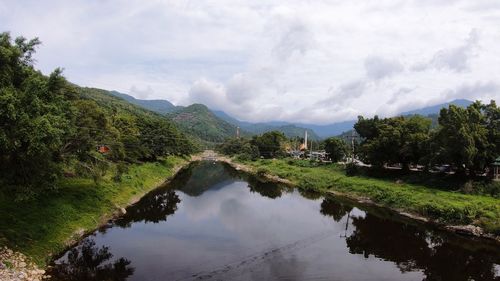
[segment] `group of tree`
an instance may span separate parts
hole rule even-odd
[[[58,68],[47,77],[33,67],[33,56],[36,46],[41,42],[37,39],[27,40],[21,36],[13,40],[8,33],[0,33],[0,188],[5,186],[14,187],[26,196],[34,195],[42,189],[53,187],[64,169],[74,165],[73,170],[96,176],[104,171],[109,163],[116,162],[121,163],[154,160],[159,157],[174,154],[190,154],[194,148],[192,143],[165,117],[139,108],[110,95],[106,91],[79,87],[66,81]],[[100,146],[107,148],[104,154],[97,151]]]
[[[410,165],[421,165],[427,168],[437,165],[448,164],[460,173],[474,175],[478,173],[484,173],[486,169],[500,154],[500,109],[493,100],[488,104],[483,104],[478,101],[465,108],[452,105],[441,110],[438,119],[438,123],[436,127],[431,126],[431,119],[416,115],[412,116],[387,118],[364,118],[360,116],[354,127],[362,139],[357,154],[362,160],[376,166],[381,166],[395,164],[400,164],[404,169],[408,169]]]
[[[254,136],[251,138],[232,138],[228,139],[217,147],[217,150],[222,153],[230,156],[237,155],[241,158],[247,160],[254,160],[258,158],[274,158],[286,156],[286,148],[288,143],[288,139],[281,131],[271,131],[262,134]]]

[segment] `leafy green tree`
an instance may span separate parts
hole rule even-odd
[[[485,125],[488,132],[488,143],[489,143],[487,156],[491,161],[499,156],[500,156],[500,107],[497,106],[493,99],[489,104],[483,106],[483,110],[485,117]]]
[[[496,142],[498,118],[497,114],[498,108],[493,103],[486,107],[479,102],[475,102],[466,108],[463,108],[452,105],[448,108],[444,108],[440,111],[439,120],[439,126],[434,141],[437,143],[436,148],[434,162],[451,164],[456,167],[459,173],[464,173],[468,171],[472,175],[478,172],[482,172],[485,168],[492,160],[496,150]]]
[[[243,159],[249,160],[259,158],[259,151],[257,147],[251,144],[249,140],[244,138],[230,138],[225,140],[225,142],[221,144],[217,147],[217,150],[222,153],[229,156],[238,155]]]
[[[355,128],[363,139],[360,149],[360,153],[364,160],[377,166],[382,166],[386,164],[393,164],[400,163],[404,169],[408,169],[410,164],[414,164],[421,163],[427,155],[428,151],[428,141],[430,132],[431,120],[420,116],[412,116],[410,117],[399,117],[380,119],[377,117],[370,119],[359,118]]]
[[[70,125],[68,116],[69,104],[65,95],[65,83],[58,69],[47,78],[34,70],[32,64],[32,56],[36,46],[40,43],[38,39],[28,40],[19,36],[12,45],[9,33],[0,33],[0,157],[1,161],[0,170],[3,180],[7,183],[21,186],[23,195],[28,197],[37,192],[35,188],[50,188],[60,170],[57,162],[58,154]]]
[[[263,134],[259,136],[254,136],[251,141],[251,144],[257,147],[259,151],[260,156],[267,158],[281,157],[285,154],[283,144],[287,139],[285,135],[281,132],[277,131],[271,131]]]
[[[332,137],[327,139],[323,141],[324,148],[325,150],[328,154],[329,159],[333,162],[337,162],[341,160],[347,155],[348,149],[347,145],[343,139]]]

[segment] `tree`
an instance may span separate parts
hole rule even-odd
[[[439,127],[434,139],[436,149],[434,162],[439,163],[447,163],[456,167],[459,173],[465,173],[467,170],[473,176],[477,171],[482,173],[487,166],[491,163],[497,153],[498,133],[498,109],[494,102],[486,106],[479,102],[475,102],[466,108],[463,108],[452,105],[448,108],[444,108],[440,111],[439,120]]]
[[[60,149],[69,130],[70,124],[68,113],[70,104],[65,96],[66,84],[60,70],[56,69],[48,78],[33,70],[32,55],[36,46],[41,42],[36,38],[29,41],[19,36],[12,45],[9,33],[0,33],[0,157],[1,161],[0,172],[5,183],[21,186],[23,196],[28,197],[36,192],[35,187],[39,189],[54,187],[52,184],[60,171],[57,160]]]
[[[270,158],[282,156],[284,155],[284,150],[282,144],[287,140],[286,136],[282,132],[276,131],[271,131],[265,133],[260,136],[254,136],[251,141],[251,144],[257,147],[261,156],[265,158]]]
[[[428,144],[431,123],[430,119],[419,116],[399,117],[380,119],[376,116],[372,119],[358,118],[358,123],[355,124],[355,128],[363,140],[359,149],[361,155],[364,160],[377,166],[382,166],[386,164],[393,164],[400,163],[405,170],[409,170],[409,165],[423,162],[428,153]]]
[[[244,138],[229,138],[224,141],[224,143],[220,144],[217,148],[218,151],[226,155],[232,156],[235,155],[239,155],[240,158],[248,160],[255,159],[259,157],[259,151],[256,146],[251,144],[249,140]]]
[[[328,155],[329,159],[333,162],[337,162],[341,160],[346,156],[348,149],[346,143],[341,139],[333,137],[327,139],[323,142],[325,151],[329,154]]]

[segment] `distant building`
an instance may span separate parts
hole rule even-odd
[[[495,159],[495,160],[491,165],[493,169],[493,179],[496,180],[500,180],[500,157],[499,157]]]

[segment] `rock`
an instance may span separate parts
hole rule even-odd
[[[120,208],[120,211],[122,215],[125,215],[127,213],[125,208]]]
[[[0,260],[0,270],[7,268],[6,267]]]
[[[476,236],[481,236],[483,233],[483,231],[481,227],[470,225],[460,225],[456,226],[447,226],[446,228],[455,232],[459,234],[469,235]]]
[[[23,261],[21,261],[18,266],[22,268],[26,267],[26,263]]]

